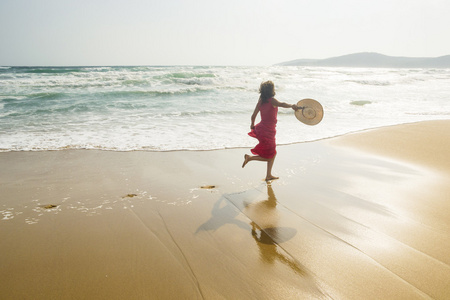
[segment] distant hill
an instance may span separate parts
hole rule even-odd
[[[358,53],[324,59],[299,59],[280,63],[275,65],[286,66],[311,66],[334,67],[362,67],[385,68],[450,68],[450,55],[432,58],[400,57],[396,57],[375,53],[363,52],[365,53]]]

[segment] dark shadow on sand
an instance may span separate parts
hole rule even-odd
[[[227,224],[233,224],[245,230],[249,230],[250,228],[248,224],[242,221],[234,219],[239,215],[240,211],[236,209],[235,205],[230,202],[225,195],[222,195],[214,205],[211,212],[211,218],[204,223],[196,230],[195,234],[201,231],[215,231],[221,227]]]

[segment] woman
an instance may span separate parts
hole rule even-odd
[[[248,134],[253,137],[258,139],[259,142],[257,146],[250,150],[255,156],[247,155],[244,156],[244,162],[242,166],[243,168],[250,161],[254,160],[267,162],[267,172],[265,180],[268,181],[278,179],[278,177],[273,176],[271,172],[276,154],[276,144],[275,140],[277,117],[278,107],[289,108],[296,110],[298,109],[297,105],[293,105],[282,102],[280,102],[274,98],[275,92],[274,83],[271,81],[267,81],[260,84],[260,97],[251,118],[251,130]],[[254,126],[255,120],[259,112],[261,113],[261,122]]]

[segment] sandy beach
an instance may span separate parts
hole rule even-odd
[[[450,299],[450,120],[414,123],[381,128],[314,142],[279,146],[273,173],[281,178],[269,184],[264,182],[265,164],[252,161],[242,170],[243,157],[250,149],[232,149],[211,151],[127,152],[76,150],[0,153],[0,254],[0,293],[2,299]]]

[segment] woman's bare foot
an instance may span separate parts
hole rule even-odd
[[[244,161],[242,165],[242,167],[243,169],[248,162],[249,162],[249,158],[250,156],[246,154],[245,153],[244,160]]]
[[[266,182],[270,181],[279,179],[280,178],[272,175],[271,175],[267,177],[266,177],[265,181],[268,181]]]

